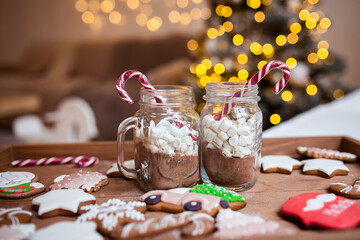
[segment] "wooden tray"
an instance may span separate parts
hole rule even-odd
[[[329,183],[342,181],[351,184],[360,176],[360,164],[356,163],[346,164],[350,170],[349,176],[336,176],[329,179],[318,176],[303,175],[300,170],[295,170],[291,175],[277,174],[260,174],[258,181],[252,189],[241,193],[246,198],[248,205],[240,211],[247,214],[256,214],[268,219],[277,221],[284,227],[295,231],[295,235],[283,237],[276,237],[276,239],[296,238],[301,239],[359,239],[360,233],[360,227],[348,230],[339,231],[304,229],[293,223],[284,220],[279,214],[280,207],[289,197],[308,192],[322,192],[326,193]],[[54,178],[60,175],[72,173],[79,170],[70,164],[46,166],[14,168],[10,166],[11,160],[57,156],[84,155],[97,155],[101,161],[97,166],[87,168],[87,170],[98,171],[104,174],[116,160],[116,142],[93,142],[92,143],[17,145],[7,146],[0,150],[0,171],[31,171],[39,177],[38,181],[47,186],[51,185]],[[324,147],[353,153],[360,157],[360,142],[347,137],[316,137],[312,138],[275,138],[263,139],[262,155],[275,154],[285,154],[299,159],[299,156],[296,152],[296,146],[309,146]],[[136,181],[126,180],[119,178],[111,178],[108,185],[94,193],[98,204],[110,198],[120,198],[124,200],[133,200],[140,196],[144,191],[139,188]],[[13,200],[0,199],[0,207],[6,208],[19,206],[31,211],[31,203],[32,197],[23,199]],[[32,221],[39,229],[54,222],[64,220],[75,220],[75,217],[64,217],[60,216],[41,220],[34,211]],[[132,142],[125,142],[125,159],[132,159],[134,148]],[[268,235],[246,239],[261,239],[270,238]],[[163,213],[146,213],[151,216]]]

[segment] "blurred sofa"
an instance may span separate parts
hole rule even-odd
[[[94,140],[115,140],[118,124],[126,118],[133,115],[139,107],[137,103],[140,85],[136,80],[126,82],[126,89],[136,102],[130,106],[121,100],[116,91],[115,84],[118,77],[126,70],[135,69],[145,73],[153,84],[179,84],[177,78],[169,77],[167,67],[162,67],[170,64],[175,70],[179,64],[188,68],[189,54],[186,45],[188,38],[183,35],[171,35],[152,38],[140,38],[112,40],[99,39],[95,40],[84,40],[76,42],[41,42],[31,45],[28,52],[24,54],[23,60],[18,63],[10,64],[0,64],[0,101],[4,107],[0,109],[0,127],[5,128],[11,128],[11,122],[15,117],[30,113],[42,115],[47,112],[55,110],[59,102],[66,97],[79,96],[89,103],[96,116],[97,126],[99,130],[99,136]]]

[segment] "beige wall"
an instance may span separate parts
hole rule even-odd
[[[189,34],[196,34],[202,29],[203,25],[200,21],[194,21],[191,25],[186,27],[178,24],[169,24],[168,21],[164,21],[163,27],[158,31],[154,33],[149,31],[144,28],[131,23],[135,18],[134,12],[130,11],[125,12],[128,20],[127,24],[123,26],[115,26],[107,23],[101,31],[91,31],[89,27],[81,22],[80,13],[76,12],[74,8],[75,0],[0,0],[0,62],[16,61],[21,55],[24,50],[31,42],[41,40],[74,40],[84,38],[111,37],[124,38],[130,36],[152,36],[155,34],[167,34],[171,32],[185,32]],[[357,71],[359,67],[358,59],[360,55],[360,41],[359,18],[360,0],[320,0],[319,8],[332,20],[332,25],[329,31],[323,35],[322,39],[326,40],[330,43],[331,49],[342,56],[347,61],[347,69],[343,79],[360,87],[360,82]],[[162,17],[166,18],[169,8],[165,7],[162,0],[151,0],[155,12]],[[204,3],[199,6],[204,6]]]

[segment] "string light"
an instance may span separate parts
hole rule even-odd
[[[316,94],[318,90],[316,86],[313,84],[311,84],[307,86],[306,91],[308,95],[312,96]]]
[[[281,118],[279,114],[274,113],[274,115],[273,113],[270,117],[270,122],[274,125],[276,125],[280,123],[281,122]]]
[[[263,22],[265,20],[265,16],[264,12],[260,11],[259,11],[255,13],[254,16],[255,21],[259,23]]]
[[[268,62],[264,60],[263,60],[259,62],[257,66],[259,70]]]
[[[207,34],[210,39],[216,39],[214,38],[218,37],[218,33],[217,29],[213,28],[209,28],[211,29],[208,29]]]
[[[170,22],[172,23],[176,23],[180,21],[180,13],[178,11],[174,10],[170,12],[168,16]]]
[[[253,54],[258,55],[260,55],[262,52],[262,46],[257,42],[253,42],[250,46],[250,50]]]
[[[228,21],[227,21],[225,22],[224,22],[223,26],[226,32],[231,32],[233,30],[233,26],[232,22]]]
[[[194,63],[190,65],[189,69],[191,73],[195,74],[196,72],[196,64]]]
[[[185,12],[186,13],[182,13],[180,16],[180,23],[183,25],[189,25],[191,21],[191,17],[189,13]]]
[[[305,24],[308,29],[312,29],[316,27],[317,23],[316,19],[312,17],[309,17],[305,22]]]
[[[324,29],[328,29],[331,25],[331,23],[330,19],[325,17],[326,18],[322,18],[319,23],[319,26]]]
[[[235,46],[241,46],[239,45],[243,44],[244,40],[243,36],[239,34],[236,34],[233,38],[233,42]]]
[[[88,6],[87,1],[83,0],[79,0],[75,3],[75,7],[76,11],[81,12],[83,12],[87,10]]]
[[[239,55],[238,53],[237,59],[238,63],[243,65],[244,63],[245,65],[248,61],[248,56],[244,53],[240,53]]]
[[[333,95],[334,99],[338,100],[344,97],[345,94],[343,90],[341,89],[336,89],[335,91],[334,89]]]
[[[329,47],[329,43],[327,41],[323,40],[319,42],[317,46],[319,48],[317,49],[323,48],[328,49]]]
[[[128,8],[133,10],[138,8],[140,4],[139,0],[127,0],[127,3],[126,1]]]
[[[196,67],[196,74],[201,76],[206,74],[207,71],[205,65],[201,64],[198,64]]]
[[[212,73],[210,77],[211,78],[211,82],[220,82],[221,80],[221,76],[220,75],[216,73]]]
[[[201,63],[205,66],[208,71],[212,66],[212,63],[210,59],[203,59]]]
[[[310,53],[307,58],[309,63],[315,64],[318,60],[318,57],[316,53]]]
[[[233,76],[229,78],[228,82],[240,82],[240,79],[235,76]]]
[[[248,71],[244,69],[242,69],[238,71],[238,78],[241,80],[247,80],[247,79],[249,75]]]
[[[222,9],[224,6],[225,5],[221,5],[221,4],[217,6],[215,10],[216,14],[221,17],[222,15]]]
[[[247,5],[252,8],[255,9],[259,8],[261,5],[261,1],[259,0],[247,0]]]
[[[220,75],[221,74],[225,72],[225,66],[221,63],[217,63],[214,67],[214,71],[215,73]]]
[[[223,17],[230,17],[232,14],[232,10],[229,6],[225,6],[221,9],[221,13]]]
[[[110,13],[114,8],[115,6],[114,2],[113,2],[109,0],[105,0],[101,3],[100,7],[102,11],[106,13]]]
[[[300,20],[305,21],[310,17],[310,12],[306,9],[304,9],[299,12],[299,16]]]
[[[290,27],[290,30],[291,32],[296,34],[300,32],[301,30],[301,26],[300,24],[296,22],[297,23],[292,23]]]
[[[198,48],[198,42],[195,40],[190,40],[187,42],[187,46],[189,50],[194,51]]]
[[[85,11],[82,15],[82,21],[86,24],[90,24],[94,22],[95,18],[94,14],[90,11]]]
[[[110,13],[109,16],[109,21],[114,24],[119,24],[121,21],[122,17],[120,13],[116,11],[114,11]]]
[[[202,87],[206,87],[206,84],[211,81],[210,77],[208,76],[202,76],[200,79],[200,86]]]
[[[288,69],[292,69],[295,68],[297,64],[297,60],[296,59],[291,57],[292,58],[288,58],[286,61],[286,65],[290,68]]]
[[[276,40],[276,44],[279,46],[284,46],[286,44],[287,40],[286,36],[282,35],[278,35],[280,36],[277,36]]]
[[[299,38],[297,34],[293,33],[290,33],[287,37],[287,42],[288,40],[289,44],[293,44],[297,43]]]
[[[287,91],[283,91],[282,95],[281,93],[281,98],[284,100],[282,101],[289,102],[293,99],[293,95],[290,91],[286,90]]]
[[[328,50],[325,48],[321,48],[317,51],[317,55],[319,59],[323,59],[322,60],[327,58],[329,54]]]

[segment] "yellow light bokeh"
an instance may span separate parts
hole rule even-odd
[[[297,23],[292,23],[290,26],[290,30],[291,32],[296,34],[300,32],[302,28],[300,24],[296,22]]]
[[[317,62],[318,61],[318,57],[316,53],[310,53],[307,58],[308,60],[308,62],[313,64]]]
[[[197,75],[201,75],[201,76],[206,74],[207,71],[205,65],[201,64],[198,64],[196,67],[195,71]]]
[[[205,66],[207,70],[211,68],[212,67],[212,63],[210,59],[203,59],[201,63]]]
[[[257,42],[253,42],[250,46],[250,50],[253,54],[258,55],[260,55],[262,52],[262,46]]]
[[[276,125],[280,123],[281,122],[281,118],[279,114],[274,113],[274,115],[273,113],[270,117],[270,122],[274,125]]]
[[[148,20],[150,21],[147,22],[147,26],[148,30],[153,31],[157,31],[162,25],[162,19],[159,17],[154,17]]]
[[[331,25],[331,23],[330,19],[325,17],[326,18],[322,18],[319,23],[320,27],[324,29],[328,29]]]
[[[241,80],[235,76],[233,76],[229,78],[228,82],[238,82]]]
[[[310,16],[310,12],[306,9],[304,9],[300,11],[299,14],[299,19],[303,21],[306,21]]]
[[[265,16],[264,12],[260,11],[259,11],[255,13],[254,18],[256,22],[260,23],[264,21],[265,20]]]
[[[325,48],[321,48],[317,51],[317,55],[319,59],[323,59],[322,60],[327,58],[329,54],[328,50]]]
[[[86,24],[90,24],[94,22],[95,18],[95,17],[93,13],[89,11],[85,11],[82,15],[81,20],[82,18],[82,21]]]
[[[186,8],[187,7],[189,3],[188,0],[177,0],[177,6],[180,8]]]
[[[202,8],[201,11],[201,19],[206,20],[210,18],[211,16],[211,10],[208,8]]]
[[[117,11],[112,11],[109,15],[109,21],[113,24],[118,24],[120,23],[122,18],[121,14]]]
[[[225,32],[225,28],[221,25],[219,25],[218,30],[218,36],[222,36]]]
[[[257,66],[257,68],[260,70],[266,63],[267,65],[267,61],[263,60],[259,62]]]
[[[262,50],[264,54],[264,55],[269,56],[273,54],[274,50],[273,46],[271,44],[267,43],[268,44],[264,44],[262,48]]]
[[[310,17],[306,20],[305,24],[308,29],[312,29],[316,27],[317,23],[316,19],[312,17]]]
[[[189,50],[193,51],[197,50],[198,46],[198,42],[195,40],[190,40],[187,42],[187,46]]]
[[[310,15],[310,17],[314,18],[317,22],[319,21],[320,17],[318,13],[316,12],[311,12]]]
[[[292,69],[295,68],[297,64],[297,60],[296,59],[291,57],[292,58],[288,58],[286,61],[286,65],[290,68],[288,69]]]
[[[94,13],[98,12],[100,9],[100,2],[96,0],[90,0],[88,3],[88,10],[92,11]]]
[[[110,13],[115,7],[115,3],[109,0],[105,0],[101,3],[100,8],[101,10],[106,13]]]
[[[200,84],[202,87],[206,87],[206,84],[211,81],[210,77],[208,76],[204,76],[200,78]]]
[[[276,40],[276,44],[279,46],[284,46],[286,44],[287,40],[286,36],[282,35],[278,35],[280,36],[277,36]]]
[[[244,40],[243,36],[239,34],[236,34],[233,38],[233,44],[237,46],[241,46],[239,45],[243,44]]]
[[[148,18],[145,14],[141,13],[137,15],[136,18],[136,23],[140,26],[145,26],[147,24]]]
[[[140,4],[139,0],[127,0],[126,5],[127,3],[128,8],[134,10],[138,8]]]
[[[224,5],[221,5],[221,4],[217,6],[215,10],[215,11],[218,16],[222,16],[222,10],[224,7]]]
[[[214,67],[214,71],[215,73],[220,75],[221,74],[225,72],[225,66],[221,63],[217,63]]]
[[[232,22],[228,21],[227,21],[225,22],[224,22],[223,26],[226,32],[231,32],[233,30],[233,26]]]
[[[245,53],[241,53],[237,56],[237,60],[239,64],[243,64],[242,65],[247,63],[248,61],[248,57]]]
[[[306,91],[308,95],[312,96],[316,94],[318,90],[316,86],[313,84],[311,84],[307,86]]]
[[[319,0],[308,0],[309,3],[313,5],[317,4]]]
[[[287,37],[287,41],[289,44],[293,44],[297,43],[299,39],[298,35],[294,33],[290,33]]]
[[[153,10],[152,6],[147,4],[142,4],[144,5],[141,5],[140,9],[140,13],[142,13],[146,15],[147,16],[151,16],[153,12]]]
[[[329,43],[325,40],[323,40],[319,42],[317,46],[319,48],[317,49],[323,48],[328,49],[329,47]]]
[[[180,18],[180,13],[178,11],[174,10],[172,10],[169,14],[168,16],[169,20],[171,23],[175,23],[179,22],[181,17]]]
[[[261,0],[262,4],[263,4],[267,6],[271,4],[272,2],[272,0]]]
[[[79,0],[75,3],[75,7],[76,11],[81,12],[82,12],[86,11],[88,6],[87,1],[83,0]]]
[[[292,92],[291,92],[287,90],[285,91],[281,94],[281,98],[284,100],[282,101],[289,102],[293,99],[293,95]]]
[[[198,8],[193,8],[190,12],[190,14],[191,18],[195,20],[199,20],[201,17],[201,10]]]
[[[185,12],[186,13],[182,13],[180,16],[180,22],[181,24],[187,26],[185,25],[189,25],[191,22],[191,17],[189,13]]]
[[[221,80],[221,76],[220,75],[216,73],[212,73],[210,77],[211,78],[211,82],[220,82]]]
[[[208,28],[207,35],[210,39],[216,39],[214,38],[218,37],[218,33],[217,29],[213,28],[210,28],[209,30]]]
[[[261,5],[261,1],[259,0],[247,0],[247,5],[252,8],[255,9],[259,8]]]
[[[230,17],[232,14],[232,10],[229,6],[225,6],[221,9],[221,13],[223,17]]]
[[[249,75],[248,71],[244,69],[242,69],[238,71],[238,78],[243,81],[246,80],[247,80],[247,79]]]
[[[336,89],[335,91],[334,89],[333,95],[334,99],[338,100],[344,97],[345,94],[343,90],[341,89]]]
[[[191,73],[196,74],[196,66],[198,66],[194,63],[190,65],[189,69]]]

